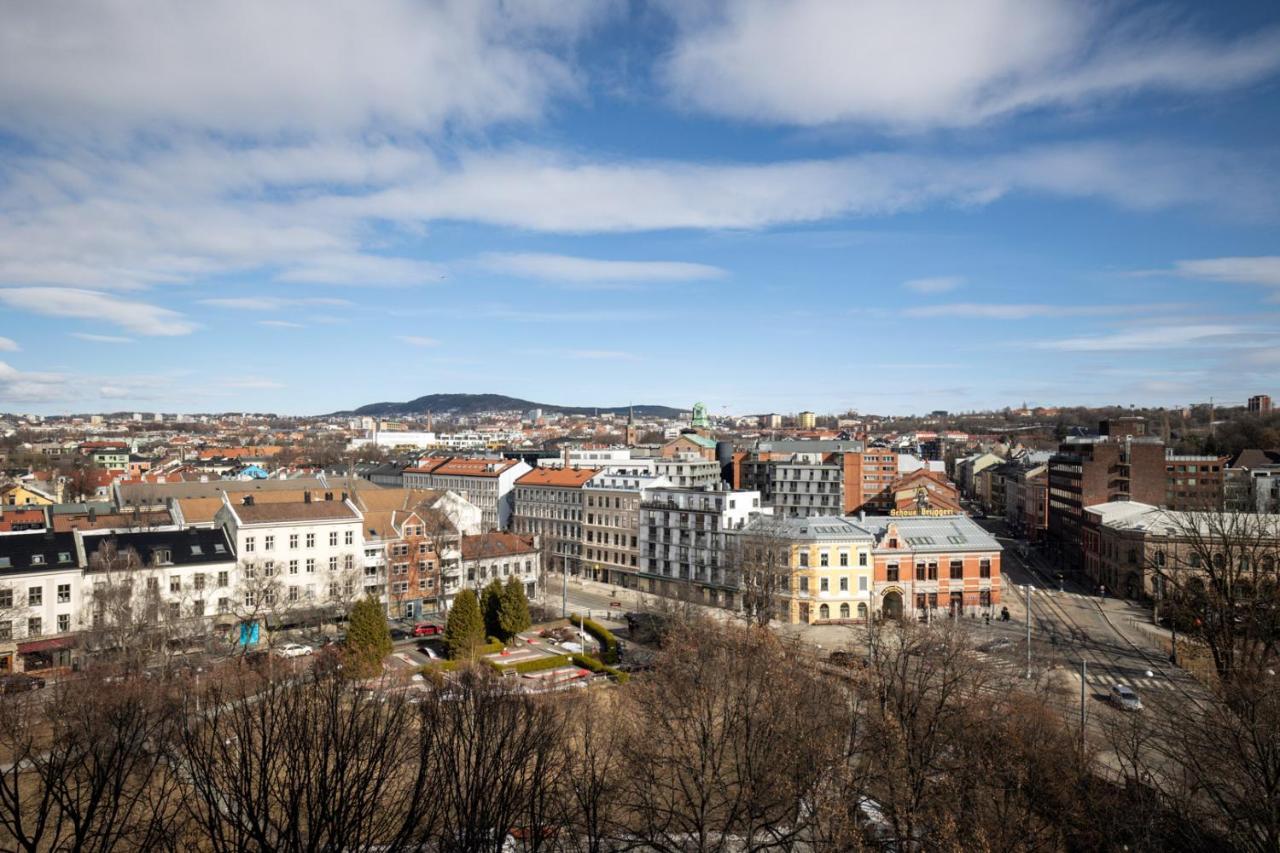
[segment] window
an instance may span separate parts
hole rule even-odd
[[[264,576],[271,577],[275,575],[275,565],[274,561],[265,561],[264,566]]]
[[[839,555],[839,565],[842,567],[846,567],[850,564],[848,558],[849,556],[847,552],[842,551]]]
[[[192,603],[192,615],[195,617],[204,617],[205,603],[203,599],[195,599]]]
[[[799,566],[803,568],[807,568],[809,564],[809,553],[805,550],[799,551]]]
[[[274,535],[265,535],[264,538],[264,550],[270,551],[274,549]]]
[[[57,603],[70,603],[71,599],[71,584],[59,584],[57,587]]]
[[[169,593],[181,593],[181,577],[176,575],[174,576],[170,576],[169,583]]]
[[[899,565],[896,563],[891,563],[886,566],[886,581],[895,582],[899,581]]]
[[[42,620],[40,617],[32,617],[28,619],[28,626],[27,633],[28,637],[37,637],[41,635],[43,631]]]
[[[289,537],[289,549],[297,549],[299,544],[299,538],[298,534],[291,534]]]
[[[220,597],[218,601],[218,611],[221,613],[225,613],[229,612],[231,606],[230,603],[230,599],[225,597]]]
[[[849,588],[849,581],[848,577],[841,577],[839,580],[839,588],[841,592],[847,592]]]
[[[247,552],[255,552],[255,537],[251,536],[246,536],[244,542],[244,550]]]
[[[868,586],[868,580],[866,576],[860,576],[858,580],[859,580],[859,591],[867,592]]]
[[[314,558],[308,558],[306,561],[305,568],[307,573],[315,573],[316,561]]]
[[[804,593],[807,593],[809,590],[809,577],[799,577],[799,590]]]
[[[330,572],[336,572],[338,569],[338,556],[332,556],[329,558],[328,567]]]
[[[205,587],[205,577],[203,573],[197,573],[193,575],[193,588],[198,591],[202,591]]]
[[[826,577],[822,577],[820,580],[820,591],[825,592],[829,591],[829,579]]]
[[[329,543],[330,547],[336,547],[338,543],[338,531],[331,531],[329,534]]]
[[[935,581],[938,579],[938,567],[936,562],[930,562],[928,565],[928,580]]]
[[[959,580],[963,579],[963,561],[959,560],[951,560],[949,566],[949,578],[953,580]]]
[[[848,603],[841,603],[840,610],[840,619],[848,619],[850,616],[850,608]]]
[[[181,617],[181,607],[180,602],[170,602],[168,608],[168,619],[175,620]]]
[[[349,554],[344,556],[344,569],[348,571],[353,570],[354,566],[354,557]]]
[[[11,608],[13,605],[13,593],[11,589],[5,588],[0,588],[0,608]]]
[[[28,590],[27,602],[29,606],[39,606],[43,604],[43,586],[31,586]]]
[[[9,620],[0,621],[0,640],[8,641],[12,639],[12,622]]]
[[[825,567],[829,566],[829,555],[827,551],[821,551],[820,554],[820,566]]]
[[[315,546],[316,535],[313,533],[306,534],[305,544],[307,548],[314,548]]]
[[[296,559],[290,559],[288,565],[289,574],[296,575],[298,572],[299,561]]]
[[[71,619],[69,614],[59,614],[57,617],[57,629],[58,633],[66,633],[70,631],[71,627]]]
[[[344,538],[344,545],[354,545],[354,532],[349,530],[345,531]]]
[[[980,578],[991,578],[991,561],[989,558],[985,558],[980,560],[979,569],[979,574]]]
[[[299,599],[299,589],[295,584],[288,587],[287,601],[292,602],[297,602]]]
[[[226,587],[229,583],[229,573],[226,571],[219,571],[217,577],[217,583],[219,587]]]
[[[915,564],[915,577],[917,581],[921,581],[925,580],[925,565],[922,561]]]
[[[859,566],[863,567],[867,566],[867,561],[868,557],[866,552],[860,552],[858,556],[859,557],[858,564]]]
[[[243,570],[244,575],[247,579],[251,579],[255,578],[257,573],[256,566],[250,563],[244,565]]]

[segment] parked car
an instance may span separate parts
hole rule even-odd
[[[306,656],[310,656],[314,653],[314,649],[310,646],[298,643],[286,643],[278,648],[277,652],[281,657],[290,658]]]
[[[0,694],[12,694],[28,692],[45,687],[46,682],[41,678],[23,673],[14,673],[0,676]]]
[[[436,636],[442,633],[442,629],[438,625],[427,622],[421,622],[414,625],[413,634],[416,637]]]
[[[1136,692],[1131,688],[1125,685],[1113,685],[1108,694],[1109,701],[1121,710],[1132,711],[1139,711],[1143,709],[1142,703]]]
[[[410,639],[414,636],[413,632],[407,629],[399,627],[391,627],[389,630],[389,635],[393,641],[400,641]]]

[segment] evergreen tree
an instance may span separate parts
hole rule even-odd
[[[514,637],[518,632],[526,630],[531,626],[531,618],[524,586],[519,577],[511,575],[501,593],[498,617],[499,627],[505,640]]]
[[[484,621],[477,598],[473,590],[466,588],[457,594],[447,616],[444,639],[452,659],[466,656],[473,649],[484,642]]]
[[[345,646],[345,657],[350,671],[354,677],[372,677],[381,671],[382,660],[392,652],[393,646],[384,609],[377,600],[367,597],[358,600],[351,610]]]
[[[495,577],[482,591],[479,598],[481,612],[483,616],[486,635],[506,639],[502,632],[499,615],[502,599],[504,593],[501,581]]]

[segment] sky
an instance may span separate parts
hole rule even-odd
[[[0,7],[0,411],[51,413],[115,411],[320,413],[434,393],[501,393],[554,405],[707,404],[713,413],[969,410],[1018,405],[1176,405],[1280,393],[1280,11],[1274,3],[1151,3],[1089,0],[643,1],[575,0],[427,0],[2,3]]]

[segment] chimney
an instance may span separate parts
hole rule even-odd
[[[91,506],[88,509],[88,520],[91,524],[96,521],[96,509]]]
[[[866,518],[866,513],[864,509],[859,509],[859,522],[865,522]]]

